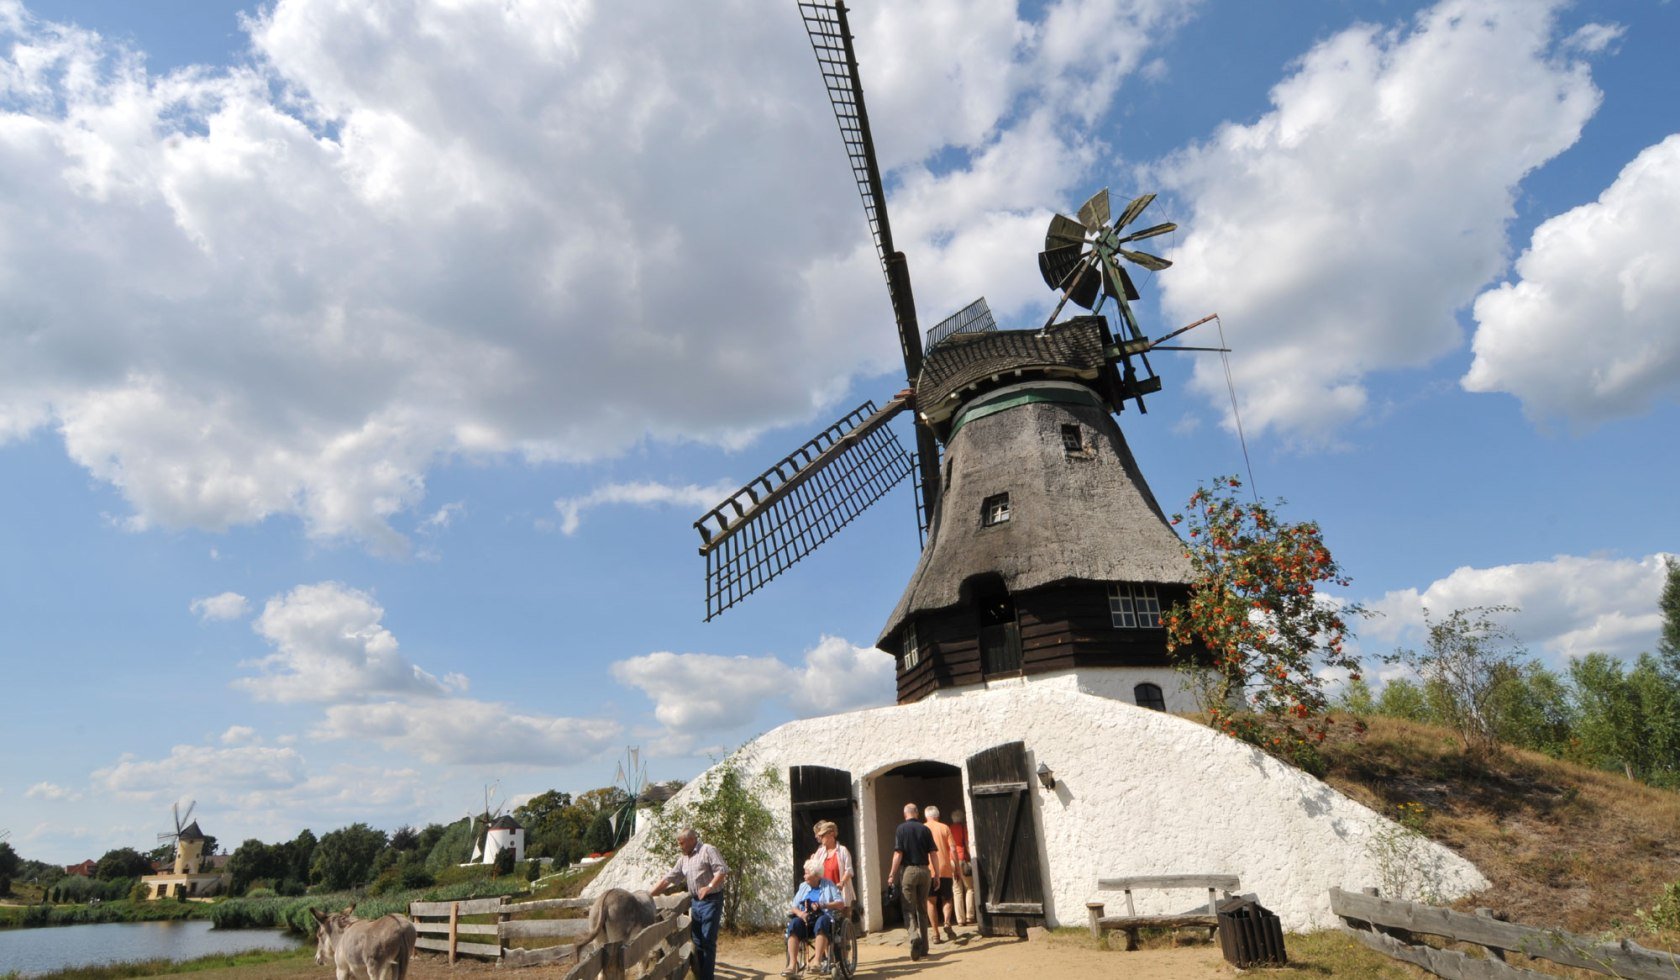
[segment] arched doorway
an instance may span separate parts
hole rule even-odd
[[[915,803],[919,808],[937,804],[947,820],[952,810],[965,808],[962,770],[958,766],[933,760],[917,760],[893,765],[866,779],[864,820],[872,822],[873,840],[880,842],[871,869],[871,880],[885,884],[893,855],[894,832],[903,819],[902,812],[905,803]],[[884,903],[884,887],[877,887],[869,894],[859,893],[865,907],[866,926],[872,931],[902,927],[901,909]]]

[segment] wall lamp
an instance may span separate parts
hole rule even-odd
[[[1040,762],[1037,767],[1036,774],[1039,781],[1046,790],[1054,790],[1056,783],[1054,773],[1046,763]]]

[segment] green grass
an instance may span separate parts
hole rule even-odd
[[[118,980],[124,978],[182,974],[224,969],[250,967],[279,962],[302,961],[315,955],[312,947],[301,947],[295,950],[282,951],[262,950],[233,954],[218,954],[180,962],[158,959],[67,968],[38,975],[38,980]],[[16,980],[20,975],[16,973],[0,974],[0,980]]]

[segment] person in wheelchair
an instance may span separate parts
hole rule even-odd
[[[814,954],[811,967],[816,970],[827,961],[833,929],[833,917],[847,907],[844,899],[835,884],[822,876],[822,863],[812,859],[804,865],[804,880],[797,890],[791,903],[786,930],[787,944],[787,965],[782,974],[786,978],[797,976],[804,944],[810,941]]]

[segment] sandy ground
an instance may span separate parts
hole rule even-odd
[[[1196,945],[1131,952],[1093,949],[1053,937],[1029,941],[960,934],[957,942],[935,945],[928,956],[914,963],[910,960],[901,930],[866,938],[860,945],[860,978],[921,977],[986,980],[1008,977],[1125,977],[1129,980],[1186,980],[1236,976],[1224,962],[1216,946]],[[725,938],[720,945],[718,980],[779,980],[784,958],[772,937],[742,939]],[[509,971],[487,962],[462,960],[452,969],[443,957],[421,952],[411,965],[409,980],[450,980],[461,977],[554,978],[561,974],[555,967]],[[178,975],[191,980],[324,980],[332,977],[332,970],[305,959],[230,970],[218,970]]]

